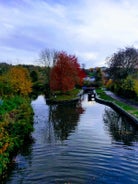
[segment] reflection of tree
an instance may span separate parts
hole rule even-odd
[[[67,139],[68,136],[71,131],[75,129],[76,126],[79,119],[79,115],[83,113],[84,109],[81,106],[81,104],[71,104],[69,105],[56,105],[51,107],[50,115],[49,120],[53,123],[55,134],[58,137],[56,138],[60,138],[60,140],[64,140]]]
[[[56,107],[51,105],[49,107],[49,113],[48,122],[47,126],[48,124],[47,130],[47,134],[46,134],[48,142],[50,143],[54,143],[55,141],[55,136],[54,129],[51,117],[52,117],[52,110]]]
[[[103,117],[104,123],[105,123],[108,130],[111,134],[113,138],[117,141],[123,142],[126,145],[132,145],[132,142],[138,140],[138,131],[135,126],[134,128],[126,118],[122,117],[114,111],[112,109],[108,108],[106,108],[105,111],[105,113]]]

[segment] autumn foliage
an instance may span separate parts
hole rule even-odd
[[[31,90],[32,85],[28,70],[26,68],[15,66],[16,67],[11,67],[9,71],[5,74],[1,76],[0,77],[0,86],[1,88],[0,93],[1,95],[18,94],[25,96],[29,94],[32,90],[32,88]]]
[[[74,55],[68,55],[68,54],[64,52],[59,52],[57,56],[57,60],[54,66],[51,71],[50,78],[50,87],[52,91],[58,91],[65,92],[71,90],[78,84],[78,85],[82,85],[83,79],[85,76],[84,72],[81,69],[77,59]]]
[[[17,92],[23,95],[27,95],[31,92],[31,88],[32,86],[29,74],[27,70],[28,69],[26,69],[22,67],[15,67],[11,68],[11,69],[9,73],[11,80],[11,84],[15,91],[16,92]]]
[[[31,82],[29,73],[27,69],[22,67],[16,66],[11,66],[7,71],[2,73],[0,76],[0,178],[3,173],[5,169],[7,169],[8,165],[11,161],[11,157],[13,152],[18,149],[22,146],[25,139],[26,137],[28,140],[30,132],[33,131],[33,126],[32,122],[33,118],[33,114],[29,98],[27,98],[28,94],[31,92],[31,88],[32,84]]]

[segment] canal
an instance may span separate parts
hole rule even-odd
[[[85,184],[134,184],[138,183],[138,130],[126,119],[118,114],[109,107],[100,104],[93,101],[87,101],[87,95],[84,95],[83,100],[75,105],[57,105],[49,106],[47,105],[43,96],[39,96],[36,100],[32,101],[32,106],[34,110],[34,131],[32,135],[34,142],[26,145],[16,157],[14,166],[7,179],[6,183],[11,184]]]

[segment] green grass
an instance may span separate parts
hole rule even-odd
[[[62,93],[58,91],[56,92],[55,93],[50,99],[56,101],[62,101],[71,100],[77,97],[77,95],[80,91],[80,89],[74,89],[65,93]]]
[[[117,100],[107,95],[104,91],[105,90],[99,89],[97,89],[96,92],[99,98],[112,102],[116,104],[123,109],[137,118],[138,118],[138,109],[133,107],[132,106],[125,103]]]

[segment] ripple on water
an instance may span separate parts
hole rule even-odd
[[[34,119],[36,123],[34,125],[36,131],[32,134],[35,138],[35,142],[31,148],[31,153],[27,155],[20,155],[20,163],[17,162],[17,167],[13,171],[7,182],[9,184],[16,184],[20,183],[25,184],[63,184],[67,183],[90,184],[137,184],[138,178],[138,132],[134,131],[130,134],[131,136],[124,137],[125,135],[117,133],[121,130],[130,129],[127,131],[131,132],[133,128],[125,126],[125,123],[115,122],[117,115],[113,119],[113,111],[110,115],[110,108],[105,108],[105,106],[97,103],[89,103],[85,97],[81,105],[77,110],[72,106],[71,108],[64,106],[64,116],[60,116],[61,112],[61,109],[55,106],[49,114],[49,108],[45,103],[43,96],[40,96],[37,100],[32,102],[35,113]],[[69,113],[72,118],[65,118]],[[78,114],[78,110],[79,109],[83,113]],[[74,114],[75,111],[77,114]]]

